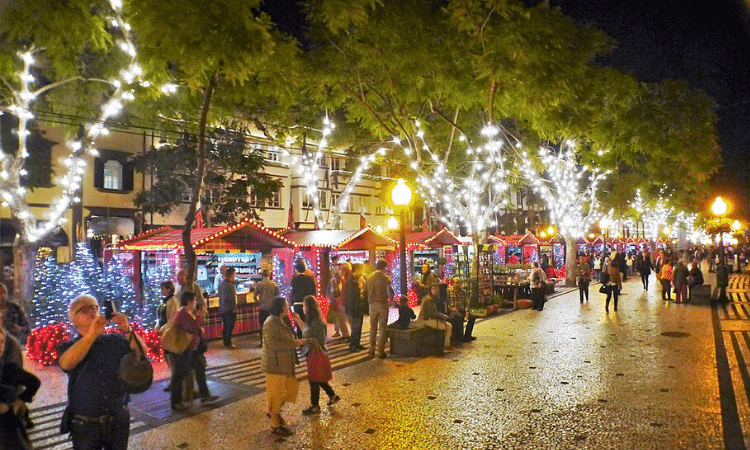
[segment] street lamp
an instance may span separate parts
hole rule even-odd
[[[726,304],[729,300],[726,293],[726,289],[728,284],[728,276],[725,263],[725,257],[723,241],[723,232],[719,231],[719,235],[720,239],[719,244],[719,263],[716,270],[717,284],[720,290],[718,301]],[[711,207],[713,213],[717,218],[721,218],[727,213],[728,207],[726,202],[721,197],[717,197]]]
[[[405,221],[405,213],[412,197],[411,189],[406,185],[403,179],[398,179],[396,186],[392,189],[391,196],[394,204],[399,210],[400,217],[399,224],[399,245],[400,267],[400,291],[403,296],[407,296],[407,277],[405,231],[404,225]]]

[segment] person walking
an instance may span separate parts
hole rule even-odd
[[[367,303],[363,296],[363,292],[364,284],[358,270],[355,271],[349,262],[344,262],[341,268],[343,282],[342,285],[342,292],[345,310],[351,327],[350,333],[349,348],[351,352],[355,352],[366,349],[360,344],[364,313]]]
[[[366,285],[367,300],[369,304],[370,327],[369,348],[369,355],[374,357],[377,343],[377,352],[378,358],[382,359],[386,358],[385,348],[386,332],[389,310],[389,304],[394,300],[394,293],[392,285],[392,279],[386,273],[388,263],[384,260],[379,260],[376,264],[376,270],[367,278]]]
[[[584,296],[587,303],[589,300],[589,285],[591,281],[590,267],[586,261],[584,256],[579,257],[579,263],[576,268],[576,273],[577,283],[579,291],[580,303],[584,303]]]
[[[673,278],[673,270],[670,262],[667,258],[663,263],[661,269],[658,273],[658,277],[660,281],[662,288],[662,299],[664,300],[671,301],[671,286]]]
[[[253,295],[255,300],[259,305],[260,342],[259,347],[262,348],[263,338],[263,324],[270,314],[269,312],[273,299],[281,295],[279,287],[275,282],[271,280],[272,271],[268,268],[264,268],[262,271],[262,280],[255,287]]]
[[[618,300],[620,292],[621,281],[622,283],[620,268],[617,259],[612,259],[607,272],[607,282],[605,283],[607,287],[607,295],[605,307],[605,312],[609,313],[609,308],[610,300],[614,297],[614,311],[618,311]]]
[[[179,302],[174,298],[175,286],[171,281],[167,280],[160,284],[160,289],[162,297],[162,303],[157,307],[158,329],[160,329],[173,320],[179,307]],[[165,349],[163,351],[165,361],[171,372],[172,369],[172,353]],[[165,393],[171,389],[168,383],[164,388]]]
[[[183,383],[191,369],[195,372],[195,379],[198,385],[201,403],[215,401],[218,397],[211,395],[206,382],[206,368],[202,353],[199,349],[199,345],[203,336],[202,324],[198,317],[196,308],[197,302],[195,294],[189,291],[183,293],[180,299],[180,309],[174,319],[176,328],[191,337],[191,343],[182,354],[172,354],[172,376],[170,382],[170,404],[172,409],[182,411],[189,409],[189,405],[182,402]],[[192,381],[190,387],[192,391]]]
[[[688,283],[689,271],[682,260],[679,260],[676,267],[673,272],[673,278],[674,286],[676,293],[675,303],[681,303],[688,301],[687,293],[688,295],[687,289]]]
[[[602,259],[601,255],[597,254],[595,257],[594,261],[594,265],[593,267],[596,280],[596,281],[601,283],[602,273]]]
[[[263,330],[263,345],[261,357],[261,371],[265,374],[267,403],[266,410],[270,421],[272,433],[279,436],[289,436],[293,433],[286,425],[280,414],[281,409],[285,403],[296,401],[298,390],[298,383],[295,377],[295,364],[297,363],[296,348],[303,346],[303,341],[296,338],[286,319],[289,309],[286,299],[282,297],[275,297],[269,310],[270,314],[264,323]]]
[[[297,313],[303,320],[305,319],[303,305],[303,299],[309,295],[316,296],[316,290],[315,279],[311,272],[308,272],[304,259],[299,258],[296,262],[294,267],[296,272],[293,276],[290,283],[291,289],[290,298],[290,302],[293,312]],[[301,338],[302,332],[301,327],[296,327],[296,334],[297,338]]]
[[[654,267],[653,266],[650,255],[648,251],[644,250],[639,260],[638,270],[640,274],[644,290],[648,290],[649,280],[650,275]]]
[[[314,350],[315,344],[311,340],[315,340],[323,351],[327,353],[326,343],[327,339],[327,327],[322,317],[322,313],[315,297],[310,295],[303,298],[303,306],[305,310],[306,319],[304,323],[298,314],[294,313],[295,322],[303,328],[302,337],[305,344],[302,350],[302,355],[307,356]],[[311,381],[308,376],[308,380],[310,387],[310,394],[311,406],[301,412],[305,415],[319,414],[321,412],[319,404],[320,392],[321,387],[330,398],[326,405],[331,406],[338,402],[340,398],[335,392],[328,382],[317,382]]]
[[[546,276],[539,266],[539,263],[535,261],[533,264],[534,269],[533,269],[530,277],[531,281],[532,299],[532,310],[542,311],[544,307],[544,300],[546,284],[545,282]]]
[[[232,342],[232,337],[237,315],[236,314],[236,305],[235,268],[229,266],[226,270],[226,275],[219,287],[219,312],[222,318],[222,331],[223,345],[228,348],[234,349],[238,348]]]

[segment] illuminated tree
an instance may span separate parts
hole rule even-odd
[[[599,184],[610,172],[591,167],[583,162],[576,153],[575,145],[571,140],[560,144],[559,150],[548,147],[539,147],[539,165],[535,166],[532,156],[524,152],[522,170],[527,180],[535,191],[544,199],[550,212],[550,220],[556,226],[566,242],[566,285],[575,287],[575,262],[577,258],[577,240],[585,235],[601,216],[598,207],[597,192]]]
[[[0,112],[17,117],[14,142],[0,142],[0,194],[3,206],[10,209],[17,236],[14,242],[14,266],[18,283],[17,295],[22,305],[28,310],[34,297],[34,264],[40,242],[51,235],[64,223],[67,210],[75,202],[80,202],[79,191],[86,166],[85,157],[98,155],[93,143],[98,137],[107,133],[106,121],[118,115],[124,104],[133,99],[140,82],[141,69],[136,62],[136,52],[130,37],[129,27],[120,16],[121,2],[117,0],[93,6],[89,2],[73,0],[69,2],[53,2],[41,11],[38,2],[28,1],[14,2],[0,10],[0,34],[4,43],[0,48]],[[35,105],[40,102],[47,104],[57,96],[64,96],[64,104],[73,108],[81,106],[81,102],[88,102],[86,109],[95,109],[90,122],[81,126],[76,138],[66,142],[71,154],[62,161],[65,173],[55,182],[61,187],[61,194],[53,199],[42,216],[38,217],[26,200],[27,187],[25,177],[34,161],[29,159],[28,139],[35,120]]]

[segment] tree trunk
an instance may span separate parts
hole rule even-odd
[[[575,272],[577,261],[577,239],[569,237],[565,237],[566,251],[565,263],[566,269],[566,279],[565,286],[572,287],[576,286],[576,279]]]
[[[30,243],[17,237],[13,245],[14,267],[14,295],[16,302],[27,314],[33,310],[34,284],[34,274],[37,252],[39,247],[39,243]]]
[[[191,201],[188,212],[185,218],[185,226],[182,232],[182,238],[187,266],[187,279],[189,283],[195,279],[196,267],[196,254],[191,241],[191,232],[195,218],[197,204],[201,191],[205,169],[206,137],[207,118],[212,97],[217,85],[217,77],[215,69],[209,79],[205,92],[199,121],[198,164],[196,172],[196,180],[191,197]]]

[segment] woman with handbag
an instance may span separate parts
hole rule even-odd
[[[210,394],[206,381],[205,364],[201,354],[197,350],[203,333],[200,322],[196,317],[196,307],[197,301],[195,293],[188,291],[181,293],[180,303],[181,307],[174,319],[174,326],[181,332],[190,336],[190,344],[184,352],[173,354],[173,371],[170,383],[170,401],[172,409],[183,411],[190,407],[182,401],[183,382],[187,376],[190,369],[194,370],[202,403],[214,401],[219,398]]]
[[[303,341],[296,338],[286,318],[289,310],[285,297],[275,297],[269,311],[270,315],[263,324],[263,344],[261,360],[261,369],[265,374],[266,380],[267,414],[270,419],[272,433],[279,436],[289,436],[294,433],[285,426],[285,422],[279,413],[284,403],[297,401],[298,385],[295,375],[295,365],[297,361],[296,348],[303,345]]]
[[[322,313],[315,297],[310,295],[303,298],[303,305],[306,318],[304,323],[296,312],[293,316],[298,326],[302,328],[302,338],[307,341],[302,351],[303,356],[307,356],[308,380],[310,387],[311,406],[301,412],[305,415],[319,414],[321,412],[319,404],[320,391],[321,387],[329,397],[328,406],[334,405],[341,399],[329,384],[331,368],[325,345],[327,338],[327,327],[322,318]]]
[[[33,398],[40,386],[40,380],[32,374],[24,370],[14,362],[0,359],[0,449],[7,450],[28,450],[32,448],[22,420],[19,414],[25,402],[30,402]],[[2,349],[6,338],[5,330],[0,326],[0,349]],[[20,393],[19,388],[23,388]]]

